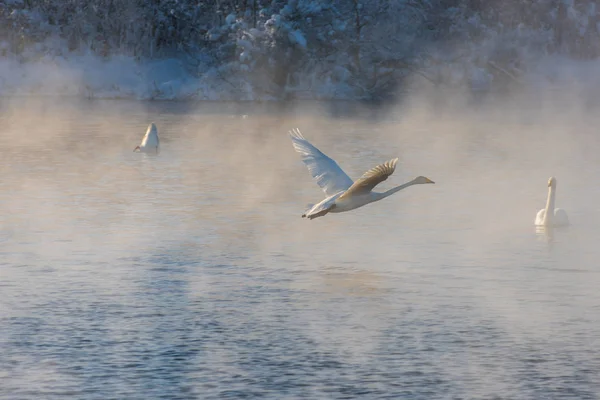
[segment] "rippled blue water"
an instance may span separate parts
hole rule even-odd
[[[598,210],[600,168],[593,136],[566,136],[542,126],[506,125],[506,133],[495,121],[441,118],[439,125],[429,116],[379,122],[342,117],[333,119],[317,112],[259,110],[232,105],[141,104],[124,102],[94,102],[78,104],[24,101],[2,104],[0,142],[0,399],[209,399],[228,398],[311,399],[597,399],[600,395],[600,296]],[[323,198],[284,133],[295,126],[355,178],[377,163],[400,155],[398,171],[382,185],[388,188],[421,174],[436,180],[436,185],[418,186],[362,209],[309,221],[299,218],[306,204]],[[559,180],[557,205],[568,210],[573,226],[565,230],[537,233],[532,225],[535,214],[545,203],[547,178],[554,173]],[[157,157],[132,152],[151,120],[157,121],[163,150]]]

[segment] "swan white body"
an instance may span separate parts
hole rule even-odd
[[[148,127],[140,145],[135,148],[134,151],[135,152],[153,153],[158,154],[160,145],[159,141],[157,128],[155,124],[151,123]]]
[[[548,182],[548,194],[546,207],[538,211],[535,220],[535,225],[540,226],[565,226],[569,225],[569,220],[566,212],[562,209],[555,207],[556,186],[557,182],[555,178],[551,177]]]
[[[301,216],[311,219],[323,216],[330,212],[336,213],[349,211],[380,200],[393,194],[407,187],[417,184],[435,183],[428,178],[420,176],[409,182],[381,193],[371,191],[376,185],[385,180],[394,172],[398,159],[394,159],[370,169],[359,179],[355,182],[339,167],[337,163],[319,150],[304,138],[299,130],[295,129],[289,132],[295,149],[302,156],[302,160],[317,183],[328,197],[315,205],[310,205],[307,211]]]

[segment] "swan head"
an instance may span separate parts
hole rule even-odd
[[[557,182],[555,177],[550,177],[548,181],[548,187],[555,188],[556,188],[556,186]]]
[[[136,146],[133,151],[133,152],[140,151],[140,146]]]
[[[419,176],[413,180],[413,183],[416,184],[434,184],[435,182],[424,176]]]

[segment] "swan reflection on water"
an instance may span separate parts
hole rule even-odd
[[[536,226],[536,234],[539,241],[547,243],[550,250],[553,249],[555,243],[557,243],[557,234],[560,238],[561,235],[564,242],[565,238],[564,234],[570,230],[569,226],[556,227],[554,226]],[[561,240],[559,237],[559,243]]]
[[[547,242],[550,246],[554,243],[555,237],[555,228],[552,226],[536,226],[536,234],[538,238],[538,240]]]

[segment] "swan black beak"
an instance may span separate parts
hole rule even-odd
[[[436,183],[428,178],[426,178],[426,183],[430,183],[433,184]]]

